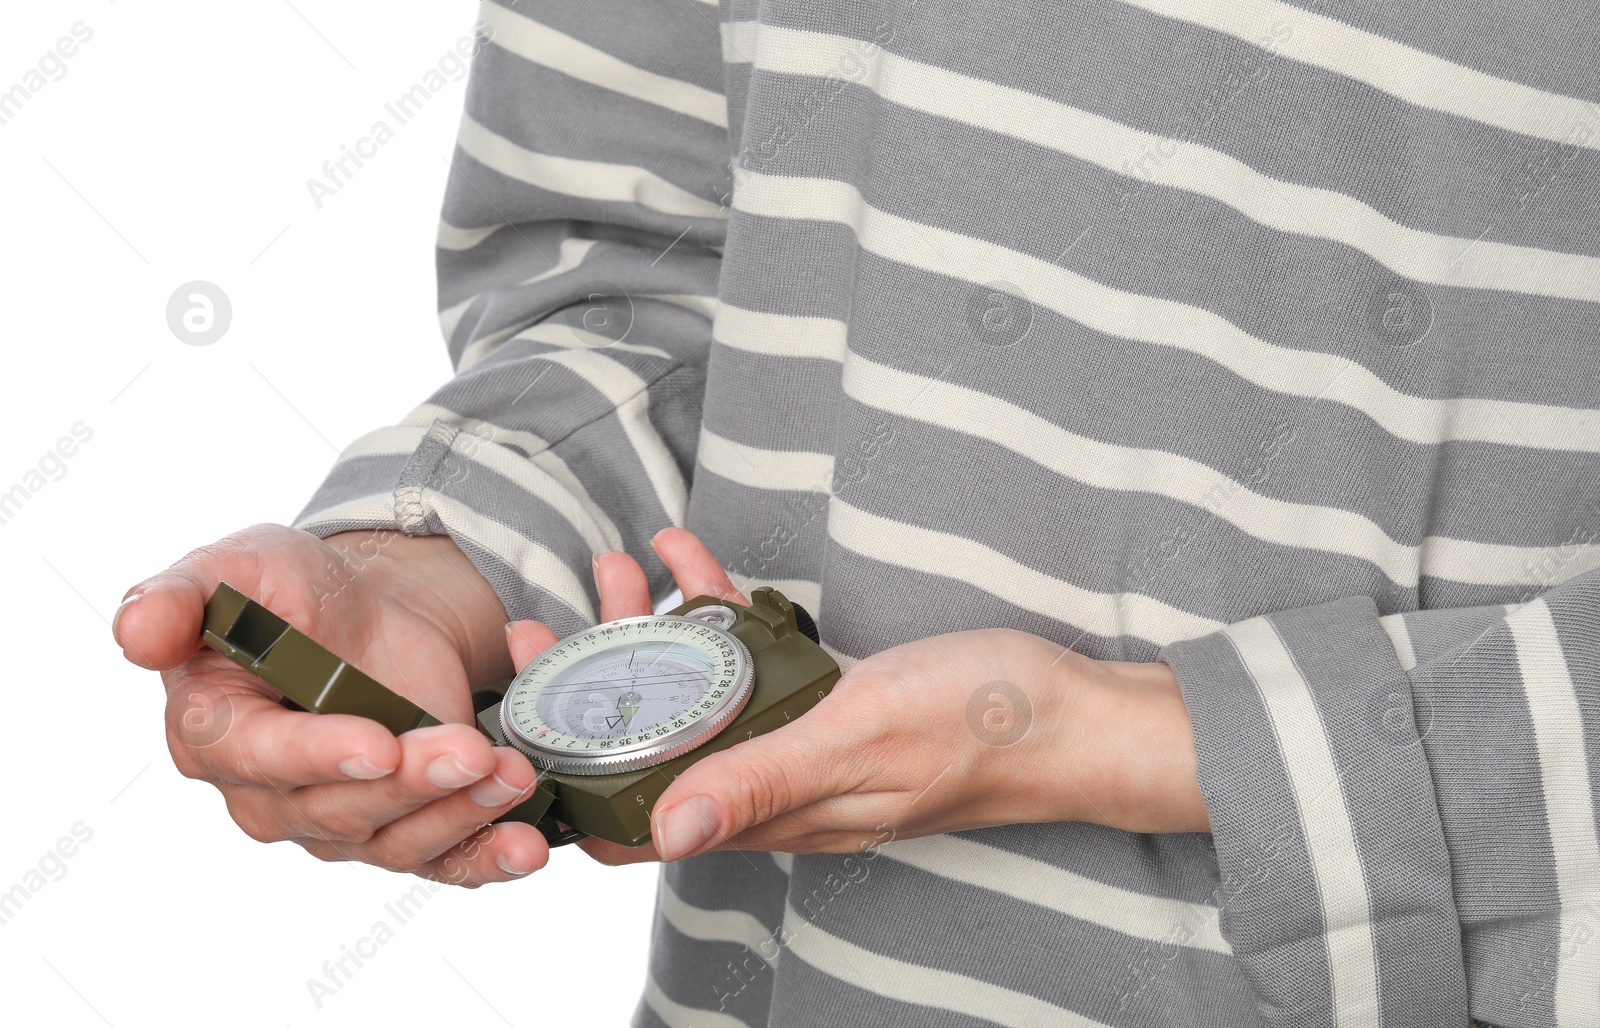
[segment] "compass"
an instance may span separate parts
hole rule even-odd
[[[554,847],[589,835],[633,847],[649,841],[651,810],[682,772],[702,757],[785,726],[824,699],[840,676],[839,666],[819,644],[818,629],[808,613],[777,590],[766,586],[752,589],[748,606],[700,595],[665,613],[606,622],[565,637],[535,657],[509,682],[481,687],[472,694],[479,728],[496,743],[514,746],[528,756],[539,772],[534,794],[498,819],[535,824]],[[313,712],[353,714],[374,719],[396,734],[441,723],[420,707],[360,671],[225,582],[207,603],[202,641],[282,692],[285,703]]]
[[[753,690],[753,661],[745,644],[722,627],[734,623],[733,611],[717,605],[677,616],[639,616],[605,623],[565,638],[529,663],[514,679],[501,705],[500,726],[506,741],[522,751],[541,770],[581,775],[611,774],[651,767],[697,748],[718,733],[742,711]]]

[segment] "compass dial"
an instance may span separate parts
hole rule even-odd
[[[688,616],[656,615],[607,622],[559,641],[523,668],[508,690],[500,712],[505,737],[541,769],[578,774],[610,774],[653,766],[702,745],[735,718],[749,698],[753,683],[750,653],[737,637],[692,613]]]

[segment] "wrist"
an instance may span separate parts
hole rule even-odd
[[[340,554],[339,564],[347,574],[360,577],[384,600],[402,606],[431,623],[452,640],[474,685],[490,682],[512,672],[504,637],[507,612],[493,588],[449,535],[410,536],[394,529],[344,531],[326,537],[323,541]]]
[[[1166,663],[1099,662],[1103,693],[1109,697],[1108,736],[1116,740],[1118,774],[1114,805],[1119,822],[1115,827],[1137,832],[1208,832],[1210,828],[1204,801],[1196,780],[1196,754],[1191,721],[1175,673]]]
[[[1175,674],[1167,664],[1093,660],[1072,654],[1051,667],[1058,677],[1051,685],[1052,693],[1064,699],[1042,740],[1053,774],[1041,778],[1065,782],[1054,790],[1053,806],[1060,819],[1084,821],[1127,831],[1156,833],[1209,831],[1209,820],[1195,777],[1196,761],[1191,724]]]

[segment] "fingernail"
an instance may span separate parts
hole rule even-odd
[[[592,558],[592,570],[597,574],[600,568],[601,558],[614,551],[601,551],[595,553]]]
[[[522,869],[516,866],[514,862],[504,855],[496,857],[497,866],[505,873],[517,876],[523,876],[531,873],[532,869]]]
[[[116,610],[113,617],[111,626],[114,638],[120,643],[120,619],[126,609],[145,595],[140,591],[125,598]]]
[[[372,780],[384,777],[394,772],[395,768],[381,768],[374,764],[364,755],[358,755],[344,759],[338,765],[338,771],[347,777],[362,780]]]
[[[498,807],[518,797],[522,791],[508,784],[495,773],[479,782],[470,789],[468,794],[472,801],[478,805],[487,808]]]
[[[443,789],[458,789],[484,778],[486,773],[479,773],[468,770],[452,753],[435,758],[425,769],[425,779],[434,786]]]
[[[663,860],[677,860],[695,851],[713,838],[720,823],[720,814],[715,800],[705,795],[696,795],[658,815],[655,837],[658,852]]]

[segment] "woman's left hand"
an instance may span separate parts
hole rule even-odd
[[[1208,831],[1207,814],[1194,777],[1195,757],[1189,719],[1173,673],[1167,665],[1095,661],[1038,636],[1011,629],[986,629],[942,634],[882,651],[848,668],[826,699],[794,723],[698,760],[661,796],[652,815],[652,845],[629,848],[590,838],[579,845],[605,864],[680,858],[715,849],[853,853],[891,837],[907,838],[1009,823],[1079,820],[1139,832]],[[747,603],[709,552],[690,532],[669,528],[653,541],[685,596],[710,595]],[[648,588],[636,561],[618,552],[596,557],[603,620],[650,612]],[[542,636],[513,625],[509,634],[518,667],[531,659]]]

